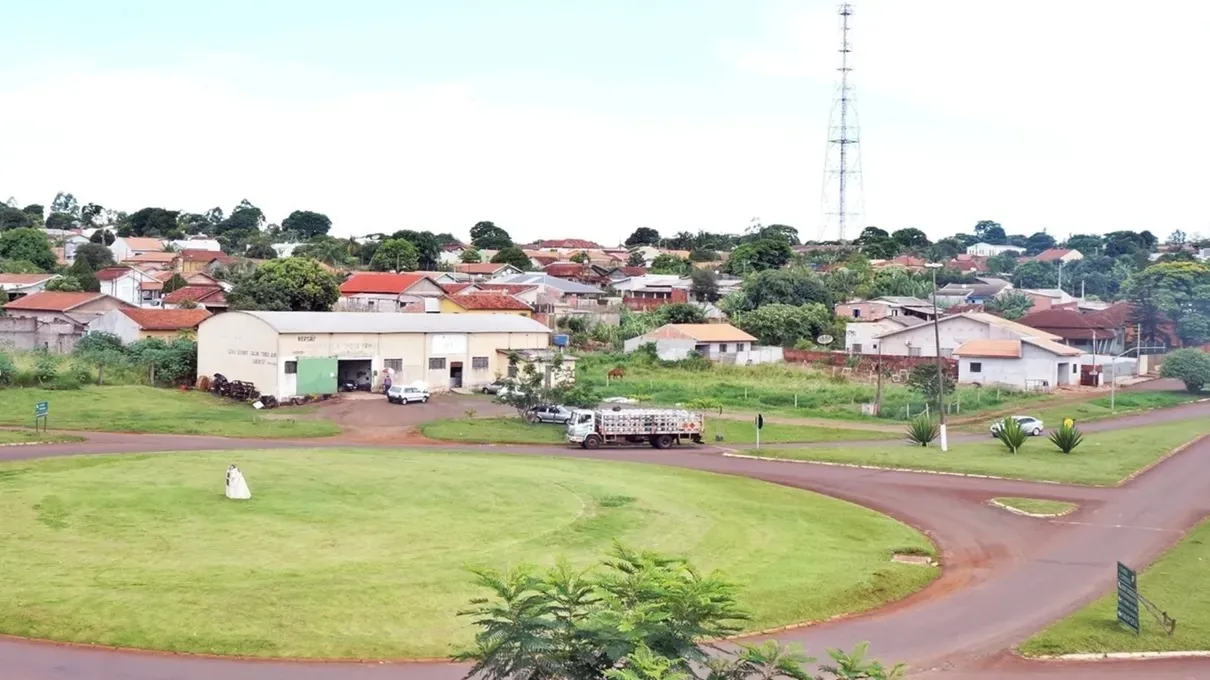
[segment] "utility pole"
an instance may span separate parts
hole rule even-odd
[[[936,272],[942,265],[938,263],[930,263],[926,265],[932,271],[932,295],[934,318],[934,330],[936,357],[936,367],[938,375],[938,400],[939,422],[940,444],[942,452],[948,452],[945,399],[945,385],[944,370],[939,338],[939,325],[940,321],[937,304],[937,291]]]
[[[859,146],[859,128],[853,88],[848,76],[852,70],[850,63],[851,45],[849,40],[850,18],[853,13],[851,4],[845,3],[839,6],[841,36],[839,80],[833,100],[829,126],[828,144],[825,162],[823,201],[825,217],[820,230],[820,240],[830,240],[833,231],[838,241],[845,242],[849,222],[859,219],[862,214],[863,192]],[[833,178],[837,185],[834,197],[829,191]]]
[[[878,416],[881,414],[882,397],[883,372],[881,343],[879,342],[877,356],[877,367],[875,409],[875,415]]]

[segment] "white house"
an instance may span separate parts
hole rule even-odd
[[[171,241],[171,245],[175,251],[189,250],[222,251],[221,246],[217,240],[201,236],[195,236],[185,239],[180,239]]]
[[[158,306],[164,283],[153,274],[132,267],[119,265],[103,268],[95,273],[100,285],[100,292],[133,305],[144,307]]]
[[[647,343],[655,343],[658,357],[665,360],[678,360],[686,358],[693,350],[713,361],[740,364],[777,362],[782,360],[781,347],[756,347],[757,339],[749,334],[726,323],[706,323],[702,324],[667,324],[645,334],[625,341],[623,351],[630,353]]]
[[[59,277],[59,275],[43,273],[35,274],[14,274],[0,273],[0,292],[7,294],[8,299],[14,299],[43,291],[49,282]]]
[[[122,263],[140,254],[163,252],[166,242],[157,238],[123,237],[117,237],[109,247],[113,255],[115,262]]]
[[[958,382],[966,384],[995,385],[1024,390],[1050,390],[1057,386],[1078,384],[1082,351],[1050,340],[1034,337],[1023,337],[1015,339],[972,340],[964,343],[952,352],[958,360]]]
[[[851,354],[877,353],[878,342],[877,338],[882,335],[913,326],[925,324],[925,320],[912,316],[889,316],[871,321],[857,321],[846,323],[845,340],[845,350]]]
[[[461,257],[467,248],[459,243],[453,243],[442,246],[439,256],[439,263],[443,265],[450,265],[461,264]]]
[[[985,257],[989,257],[1008,252],[1024,253],[1025,249],[1017,246],[1007,245],[995,245],[981,242],[970,245],[965,252],[970,255]]]
[[[863,354],[877,354],[879,345],[884,356],[935,356],[938,351],[934,333],[939,334],[942,357],[951,356],[956,349],[966,343],[975,340],[1013,340],[1026,337],[1055,341],[1062,340],[1058,336],[989,314],[977,312],[966,312],[942,317],[939,322],[929,322],[886,332],[874,338],[869,347],[862,346]]]

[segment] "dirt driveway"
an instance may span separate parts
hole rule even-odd
[[[313,416],[333,421],[343,429],[342,438],[357,442],[382,442],[414,443],[419,439],[418,428],[423,423],[446,418],[463,418],[468,410],[475,409],[477,417],[508,415],[516,413],[512,407],[496,403],[488,395],[471,395],[444,393],[434,395],[428,403],[399,405],[389,403],[384,395],[358,392],[343,394],[337,399],[319,403]]]

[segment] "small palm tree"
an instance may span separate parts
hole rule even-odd
[[[938,438],[940,432],[938,423],[927,416],[919,416],[911,421],[908,426],[906,432],[906,437],[909,442],[922,447],[926,447],[932,442]]]
[[[1082,434],[1079,429],[1071,425],[1065,423],[1062,427],[1051,432],[1049,436],[1050,441],[1065,454],[1070,454],[1082,441]]]
[[[1016,454],[1027,440],[1029,435],[1015,418],[1007,417],[1001,422],[1000,427],[996,433],[996,437],[1009,449],[1011,453]]]

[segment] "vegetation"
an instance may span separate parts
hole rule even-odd
[[[768,304],[754,310],[737,314],[733,318],[734,325],[757,338],[761,345],[791,347],[803,340],[813,341],[824,334],[843,339],[843,326],[836,319],[831,309],[819,303],[810,303],[803,305]]]
[[[521,271],[528,271],[533,267],[532,262],[529,257],[521,248],[514,246],[509,246],[500,249],[491,259],[491,262],[495,264],[504,264],[511,265]]]
[[[912,368],[907,381],[907,386],[914,391],[922,396],[936,409],[941,402],[942,396],[954,394],[956,384],[954,378],[943,370],[939,378],[937,365],[933,363],[922,363]]]
[[[370,261],[369,266],[371,270],[383,272],[392,271],[398,272],[413,271],[419,267],[419,255],[415,245],[403,239],[388,239],[379,246]]]
[[[1199,393],[1210,380],[1210,355],[1198,349],[1188,348],[1173,351],[1166,356],[1160,370],[1160,377],[1181,380],[1189,393]]]
[[[1049,436],[1049,440],[1061,451],[1066,454],[1070,454],[1083,440],[1083,435],[1078,428],[1074,426],[1073,421],[1067,419],[1061,427],[1052,431]]]
[[[82,437],[67,435],[36,432],[25,430],[0,429],[0,446],[18,444],[53,443],[84,441]],[[32,410],[28,415],[27,423],[32,422],[33,416]]]
[[[1049,448],[1026,447],[1013,456],[1005,455],[1003,445],[997,441],[967,442],[951,442],[949,455],[939,455],[913,447],[863,446],[792,448],[761,448],[759,455],[790,459],[986,475],[1019,479],[1106,486],[1118,484],[1138,471],[1151,465],[1197,436],[1210,433],[1210,424],[1203,419],[1095,433],[1074,455],[1062,455]]]
[[[1001,421],[1000,426],[995,433],[996,438],[1008,449],[1010,453],[1017,454],[1021,448],[1026,442],[1030,436],[1021,425],[1015,417],[1006,417]]]
[[[1049,516],[1056,516],[1070,513],[1079,506],[1074,503],[1050,500],[1015,497],[998,497],[992,499],[995,503],[1027,514]]]
[[[919,416],[911,421],[907,427],[906,436],[908,441],[921,447],[926,447],[932,442],[938,438],[940,434],[940,429],[939,422],[932,419],[926,416]]]
[[[1053,655],[1079,653],[1210,650],[1210,590],[1198,586],[1204,583],[1206,564],[1210,562],[1210,519],[1190,532],[1183,540],[1151,566],[1139,574],[1139,593],[1167,611],[1178,623],[1173,635],[1168,636],[1149,613],[1140,606],[1141,634],[1137,636],[1116,621],[1116,593],[1108,594],[1081,610],[1046,629],[1021,646],[1021,651],[1028,655]],[[1111,588],[1112,574],[1105,578],[1105,589]]]
[[[296,257],[269,260],[258,266],[249,275],[236,278],[227,298],[233,308],[272,311],[328,311],[339,297],[339,282],[335,275],[327,271],[315,260]]]
[[[1181,392],[1136,390],[1134,391],[1118,391],[1111,407],[1111,398],[1107,396],[1085,401],[1061,403],[1039,408],[1031,408],[1028,413],[1048,423],[1061,422],[1068,418],[1073,419],[1077,424],[1104,419],[1127,413],[1160,408],[1168,408],[1188,403],[1197,396]],[[986,423],[970,426],[973,431],[986,432]]]
[[[359,657],[440,656],[473,642],[471,622],[455,615],[478,591],[464,573],[465,566],[536,564],[547,568],[561,554],[576,571],[592,564],[614,541],[692,558],[704,575],[720,569],[734,586],[735,599],[750,616],[740,624],[752,630],[876,607],[920,589],[936,576],[936,569],[891,563],[891,552],[907,548],[933,554],[927,538],[899,522],[864,508],[803,491],[735,477],[612,462],[399,451],[357,451],[325,449],[73,457],[0,465],[1,564],[7,597],[0,599],[0,631],[10,634],[166,650],[290,657]],[[244,471],[254,496],[247,502],[229,502],[222,495],[223,471],[233,461]],[[62,597],[86,589],[88,598]]]

